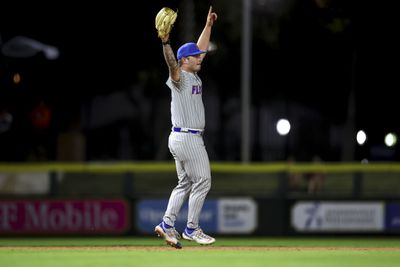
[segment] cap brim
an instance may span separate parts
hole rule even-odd
[[[191,53],[188,55],[186,56],[192,56],[206,53],[206,51],[198,50],[200,51],[198,51]]]

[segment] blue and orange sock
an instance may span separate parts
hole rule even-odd
[[[189,234],[189,235],[192,234],[195,229],[196,228],[190,228],[186,227],[185,232]]]
[[[174,227],[170,225],[169,225],[163,221],[162,224],[162,225],[165,229],[169,229]]]

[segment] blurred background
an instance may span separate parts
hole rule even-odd
[[[171,35],[171,45],[175,51],[185,42],[196,41],[204,26],[210,4],[218,15],[218,20],[213,28],[210,49],[199,74],[204,84],[203,99],[206,109],[205,143],[212,164],[213,184],[200,219],[203,229],[210,234],[247,234],[270,235],[305,234],[399,234],[400,228],[399,143],[398,98],[399,42],[396,35],[398,20],[396,9],[384,1],[320,0],[287,0],[143,1],[105,1],[81,4],[72,1],[40,2],[2,1],[0,24],[0,234],[55,235],[153,234],[154,227],[161,220],[171,188],[176,185],[176,172],[167,144],[170,127],[170,91],[166,85],[168,71],[154,24],[156,14],[165,5],[179,12]],[[185,206],[177,224],[179,229],[185,226]]]
[[[207,111],[206,144],[211,160],[226,161],[241,161],[243,94],[241,80],[243,69],[243,1],[239,0],[187,1],[141,1],[133,5],[120,1],[83,5],[68,1],[52,4],[10,2],[2,4],[1,24],[0,105],[1,114],[0,123],[1,161],[82,161],[105,160],[171,160],[166,144],[170,128],[170,93],[165,84],[168,72],[154,25],[154,18],[161,7],[168,6],[178,11],[178,18],[172,33],[172,46],[175,51],[183,42],[196,41],[204,25],[209,6],[213,6],[219,17],[212,34],[212,47],[200,73],[205,87],[203,98]],[[397,118],[397,99],[394,94],[400,83],[397,78],[398,42],[394,32],[397,20],[390,6],[372,1],[316,0],[250,0],[250,52],[249,117],[248,142],[249,160],[266,162],[293,159],[297,161],[310,161],[315,155],[325,161],[391,161],[399,159],[398,146],[395,141],[400,129]],[[286,135],[277,134],[276,125],[279,119],[288,119],[291,131]],[[385,143],[385,136],[390,133],[389,146]]]

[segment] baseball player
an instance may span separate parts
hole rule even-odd
[[[168,146],[175,160],[178,179],[178,183],[172,192],[162,222],[155,227],[155,232],[166,241],[168,245],[177,248],[182,248],[179,241],[181,237],[174,227],[177,216],[184,202],[188,199],[188,210],[187,225],[182,234],[182,238],[204,245],[212,244],[216,239],[204,233],[199,225],[199,218],[207,194],[211,187],[211,173],[209,160],[202,137],[205,125],[205,113],[202,98],[203,84],[197,73],[200,71],[202,62],[209,45],[212,27],[217,18],[217,14],[212,11],[210,6],[205,26],[197,42],[184,43],[178,50],[176,60],[169,41],[169,35],[161,37],[164,56],[169,69],[169,77],[166,83],[171,91],[171,112],[172,130],[169,137]]]

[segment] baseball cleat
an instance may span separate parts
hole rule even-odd
[[[189,240],[190,241],[194,241],[202,245],[208,245],[212,244],[216,241],[215,238],[212,237],[204,233],[201,228],[198,228],[189,233],[190,232],[187,227],[184,232],[182,234],[183,239]]]
[[[181,249],[182,247],[179,241],[177,240],[181,238],[179,234],[175,229],[174,227],[170,228],[168,228],[164,227],[164,223],[163,222],[161,223],[155,227],[154,231],[157,235],[165,240],[167,244],[177,249]]]

